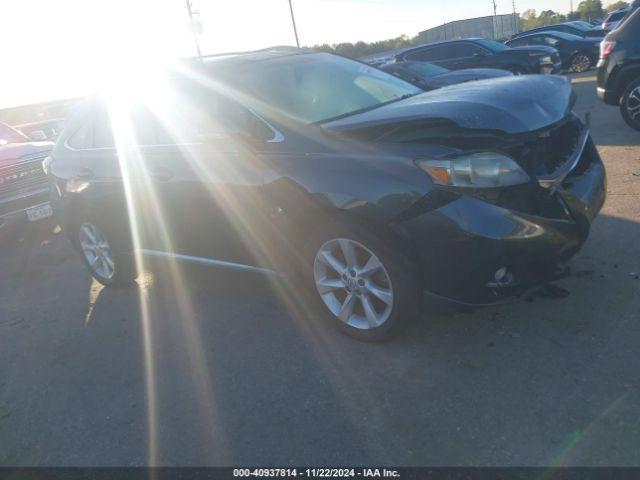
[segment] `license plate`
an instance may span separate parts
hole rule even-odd
[[[42,219],[50,217],[53,215],[53,211],[51,205],[48,203],[33,207],[26,210],[27,216],[30,222],[34,222]]]

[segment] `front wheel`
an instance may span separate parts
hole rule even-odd
[[[620,108],[622,116],[626,123],[632,128],[640,131],[640,78],[632,82],[625,90],[621,98]]]
[[[311,260],[313,288],[322,305],[328,320],[348,334],[361,340],[372,341],[381,341],[386,339],[415,314],[418,297],[417,283],[411,262],[398,246],[384,240],[368,229],[355,225],[350,227],[334,225],[318,232],[310,242],[307,259]]]
[[[577,53],[571,58],[570,63],[570,68],[571,72],[578,73],[582,73],[590,69],[593,63],[592,58],[588,55],[584,53]]]
[[[86,220],[80,224],[78,231],[78,239],[83,261],[91,274],[97,281],[106,286],[125,286],[131,284],[136,277],[133,258],[129,255],[120,251],[116,248],[117,242],[110,242],[105,234],[96,224]]]

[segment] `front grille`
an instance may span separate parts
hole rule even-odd
[[[47,179],[42,166],[42,162],[45,157],[44,155],[35,158],[31,157],[27,160],[23,160],[11,166],[0,168],[0,202],[7,198],[26,195],[30,193],[47,187]]]
[[[0,202],[0,217],[8,214],[22,211],[39,204],[49,201],[50,197],[48,190],[44,191],[40,190],[32,194],[16,198],[8,201]]]

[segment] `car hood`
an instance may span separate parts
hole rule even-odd
[[[0,168],[9,166],[16,163],[20,162],[24,157],[28,157],[41,155],[43,156],[52,150],[54,144],[51,142],[28,142],[24,143],[13,143],[0,146]]]
[[[394,127],[422,121],[443,121],[452,122],[462,129],[496,130],[508,133],[523,133],[538,130],[562,120],[573,107],[574,97],[570,81],[564,77],[552,76],[527,75],[521,76],[505,77],[460,84],[421,94],[401,100],[361,113],[324,123],[323,127],[332,131],[346,133],[384,126]]]
[[[478,68],[476,69],[470,69],[454,70],[431,77],[426,80],[426,83],[433,87],[442,87],[470,81],[512,76],[511,72],[505,70],[486,68]]]

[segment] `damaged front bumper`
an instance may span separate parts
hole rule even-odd
[[[472,195],[464,195],[439,208],[407,220],[398,226],[412,239],[422,239],[415,244],[420,257],[422,277],[426,298],[437,298],[468,305],[485,305],[505,302],[532,288],[566,276],[567,272],[561,265],[579,251],[588,236],[592,222],[604,204],[606,193],[606,177],[604,165],[589,135],[577,154],[577,158],[570,161],[571,169],[566,171],[554,183],[547,179],[541,179],[535,190],[537,200],[529,211],[515,206],[491,203]]]

